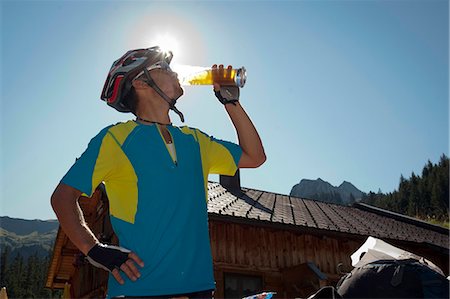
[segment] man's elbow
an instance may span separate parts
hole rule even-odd
[[[267,159],[265,153],[263,153],[261,154],[256,157],[254,157],[253,162],[251,167],[253,168],[257,168],[261,166],[261,165],[265,163],[266,159]]]
[[[263,164],[264,164],[267,159],[266,155],[264,154],[266,153],[262,153],[258,159],[256,164],[258,165],[255,167],[259,167]]]
[[[50,201],[52,208],[55,213],[57,212],[60,206],[61,198],[56,191],[51,195]]]
[[[256,168],[262,165],[266,160],[266,156],[263,152],[259,154],[248,154],[244,152],[238,164],[239,169],[240,168]]]

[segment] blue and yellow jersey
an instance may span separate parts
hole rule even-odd
[[[207,221],[207,189],[208,173],[234,175],[242,152],[240,147],[234,143],[218,140],[195,128],[167,126],[174,144],[177,158],[175,162],[168,150],[158,125],[145,125],[132,121],[107,127],[91,140],[86,150],[62,179],[62,183],[69,185],[90,196],[98,185],[103,181],[110,203],[111,223],[120,241],[120,245],[137,253],[145,263],[145,267],[141,269],[141,278],[134,282],[127,279],[124,285],[119,285],[111,275],[108,290],[108,297],[124,295],[131,296],[146,296],[168,294],[178,294],[215,289]]]

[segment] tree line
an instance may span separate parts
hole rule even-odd
[[[52,291],[48,289],[45,289],[45,285],[47,277],[47,272],[51,258],[51,251],[46,257],[39,257],[37,252],[26,259],[19,252],[13,256],[11,254],[11,249],[7,246],[2,248],[2,252],[0,258],[0,287],[6,287],[7,293],[9,298],[61,298],[61,291]]]
[[[407,179],[401,174],[398,190],[385,194],[380,191],[378,193],[370,192],[362,197],[362,202],[385,209],[424,220],[436,223],[445,224],[448,226],[449,216],[449,159],[444,153],[437,164],[432,164],[429,159],[420,176],[412,172],[411,177]]]

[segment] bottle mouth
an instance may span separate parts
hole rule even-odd
[[[245,84],[247,79],[247,73],[245,67],[240,67],[242,68],[238,69],[235,78],[235,82],[236,86],[240,88],[244,87]]]

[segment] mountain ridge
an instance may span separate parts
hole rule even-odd
[[[38,257],[46,257],[53,248],[53,246],[59,225],[58,220],[29,220],[17,218],[13,218],[6,216],[0,216],[0,235],[1,251],[4,252],[8,247],[9,253],[9,258],[13,258],[20,254],[25,260],[36,253]]]
[[[13,232],[18,235],[27,235],[33,232],[44,233],[52,230],[57,229],[59,224],[57,220],[42,220],[38,219],[30,220],[18,218],[15,218],[7,216],[0,216],[0,227],[10,232]]]
[[[344,180],[338,187],[334,186],[319,177],[315,180],[307,179],[303,179],[297,184],[293,186],[290,192],[290,196],[300,197],[313,199],[330,202],[347,204],[351,204],[352,202],[360,200],[363,197],[364,193],[357,188],[350,182]]]

